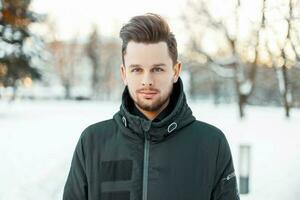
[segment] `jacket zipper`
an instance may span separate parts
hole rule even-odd
[[[233,173],[231,173],[226,177],[222,179],[225,181],[227,181],[234,177],[235,177],[235,172],[231,172]]]
[[[145,136],[144,151],[144,156],[143,173],[143,185],[142,200],[147,200],[148,181],[148,173],[149,157],[149,148],[150,144],[149,140],[147,140],[146,134]]]

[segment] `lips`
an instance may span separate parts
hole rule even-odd
[[[139,94],[141,94],[144,98],[148,99],[152,99],[154,96],[158,94],[158,92],[154,91],[140,91]]]

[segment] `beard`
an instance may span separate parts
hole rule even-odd
[[[165,95],[161,96],[159,90],[154,89],[157,91],[158,91],[157,97],[154,98],[149,100],[142,97],[138,94],[138,89],[136,92],[138,95],[134,99],[133,96],[130,91],[129,93],[136,106],[145,111],[152,112],[160,111],[163,106],[169,102],[169,99],[173,89],[173,83],[171,87],[170,87]]]
[[[143,99],[138,96],[136,101],[133,102],[137,105],[137,106],[143,110],[150,112],[152,112],[159,111],[169,100],[169,96],[161,97],[160,97],[152,102],[145,102],[148,100]]]

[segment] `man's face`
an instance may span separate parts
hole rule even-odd
[[[161,42],[152,44],[138,43],[131,41],[128,44],[124,58],[125,66],[121,65],[121,74],[125,85],[128,85],[130,95],[136,105],[144,111],[153,112],[161,111],[159,110],[168,103],[173,87],[173,83],[177,82],[180,70],[182,64],[178,63],[173,66],[172,60],[169,54],[166,42]]]

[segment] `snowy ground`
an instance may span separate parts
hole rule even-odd
[[[36,102],[24,101],[11,104],[0,102],[0,200],[35,200],[39,199],[48,200],[57,200],[61,199],[63,187],[65,182],[75,145],[83,129],[90,124],[109,118],[119,109],[119,102],[108,102],[104,103],[63,101],[59,102],[52,101]],[[197,119],[208,122],[222,129],[226,135],[232,149],[237,175],[239,171],[238,154],[239,145],[244,144],[251,145],[250,195],[241,195],[241,200],[298,200],[300,195],[300,110],[293,110],[291,120],[285,120],[283,108],[273,108],[247,107],[247,118],[241,122],[237,117],[236,105],[228,105],[216,107],[210,104],[202,102],[191,102],[190,104]]]

